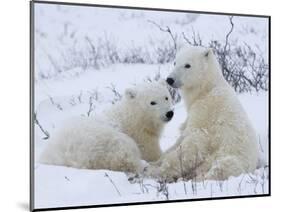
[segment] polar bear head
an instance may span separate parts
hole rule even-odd
[[[126,103],[130,107],[129,110],[133,110],[136,114],[134,115],[140,115],[144,118],[148,119],[156,124],[168,122],[172,119],[174,113],[172,107],[173,107],[172,100],[171,96],[168,90],[167,85],[163,80],[159,82],[151,82],[143,83],[131,88],[126,89],[125,93]]]
[[[214,63],[215,58],[211,49],[207,49],[202,47],[189,47],[185,46],[177,53],[175,61],[173,70],[166,80],[169,85],[175,88],[192,88],[202,84],[210,75],[213,70],[210,68]]]

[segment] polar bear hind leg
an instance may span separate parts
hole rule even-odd
[[[101,167],[93,167],[91,168],[98,169],[102,168],[105,169],[109,169],[115,171],[122,171],[129,172],[138,173],[142,172],[144,168],[141,161],[141,156],[138,148],[133,139],[122,133],[119,134],[123,134],[122,138],[120,135],[120,140],[116,140],[114,141],[116,145],[115,146],[113,150],[112,148],[112,154],[109,158],[109,159],[105,158]]]
[[[132,138],[116,129],[109,126],[86,120],[87,121],[74,123],[70,126],[66,127],[54,136],[53,140],[49,144],[39,158],[39,162],[47,164],[60,165],[83,169],[108,169],[116,171],[137,172],[142,171],[141,155],[138,147]]]

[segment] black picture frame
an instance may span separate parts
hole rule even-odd
[[[30,59],[30,103],[29,112],[30,116],[30,120],[29,124],[30,128],[30,180],[30,210],[33,211],[63,210],[70,209],[80,209],[91,208],[104,207],[127,206],[136,205],[169,203],[182,202],[198,201],[213,200],[236,199],[244,198],[263,197],[267,197],[271,196],[271,128],[271,16],[269,15],[248,14],[216,12],[198,11],[189,10],[173,9],[156,8],[134,7],[129,6],[107,5],[94,4],[80,3],[60,2],[42,1],[30,1]],[[268,194],[245,195],[241,196],[236,196],[214,197],[204,198],[188,199],[155,201],[143,202],[134,202],[124,203],[110,204],[96,205],[61,207],[39,208],[34,208],[34,140],[34,74],[34,5],[38,3],[43,4],[70,5],[75,6],[96,7],[109,8],[130,9],[160,11],[176,12],[191,13],[200,14],[223,15],[239,16],[252,17],[259,17],[268,19],[268,59],[269,71],[268,75],[269,79],[268,102],[268,137],[269,141],[268,145],[269,147],[268,151],[269,159],[268,158],[269,166],[269,183]]]

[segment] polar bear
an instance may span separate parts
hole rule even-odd
[[[124,98],[100,115],[94,118],[90,118],[82,117],[73,119],[56,132],[53,138],[41,155],[39,162],[47,164],[70,166],[70,167],[90,169],[108,169],[117,171],[136,172],[141,172],[143,169],[142,160],[153,161],[159,159],[161,152],[159,145],[159,141],[164,124],[172,119],[173,115],[172,104],[172,100],[165,82],[161,82],[143,83],[132,88],[128,88],[125,92]]]
[[[175,145],[166,151],[159,161],[147,168],[147,174],[157,177],[162,177],[172,181],[179,178],[203,180],[205,179],[218,180],[224,180],[231,176],[236,176],[246,172],[251,172],[257,167],[258,155],[257,138],[254,130],[234,91],[226,81],[223,76],[216,58],[211,49],[206,49],[202,47],[184,47],[177,53],[173,70],[166,80],[169,85],[175,88],[179,88],[185,103],[188,116],[180,128],[180,136]]]

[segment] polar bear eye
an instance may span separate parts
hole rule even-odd
[[[165,97],[165,100],[168,100],[168,97]]]
[[[184,67],[188,69],[189,68],[192,66],[189,64],[185,64],[185,66]]]
[[[152,105],[156,105],[156,102],[152,101],[149,103]]]

